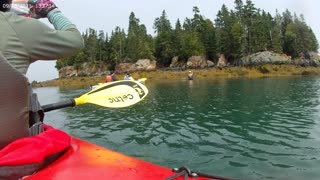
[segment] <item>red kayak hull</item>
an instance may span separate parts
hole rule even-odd
[[[22,178],[26,180],[59,180],[104,180],[108,179],[117,180],[163,180],[176,174],[171,169],[154,164],[138,159],[119,153],[73,137],[71,142],[71,146],[61,157],[45,168],[38,172],[28,177]],[[197,180],[203,180],[207,178],[191,178]],[[183,179],[183,177],[180,177],[176,180]]]

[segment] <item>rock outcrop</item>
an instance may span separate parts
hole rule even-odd
[[[298,59],[294,59],[293,61],[295,65],[297,65],[305,67],[311,66],[315,67],[319,67],[320,65],[320,55],[318,53],[314,52],[310,52],[308,53],[307,53],[305,57],[302,57]]]
[[[209,60],[207,60],[207,65],[210,69],[210,67],[214,67],[215,65],[215,63]]]
[[[246,57],[240,59],[235,65],[250,66],[258,65],[271,64],[277,65],[280,64],[290,64],[307,67],[308,66],[312,66],[316,67],[320,66],[320,56],[315,52],[310,52],[305,55],[305,56],[298,58],[294,59],[290,56],[283,54],[274,53],[269,51],[262,51],[264,52],[259,52]]]
[[[310,52],[306,54],[302,57],[296,59],[292,59],[291,57],[284,54],[280,54],[268,51],[263,51],[251,55],[234,61],[231,65],[233,66],[256,66],[268,64],[290,64],[304,67],[309,66],[320,67],[320,55],[315,52]],[[230,65],[227,58],[223,54],[219,57],[217,65],[211,61],[207,60],[202,56],[193,56],[189,58],[187,62],[180,62],[178,56],[172,58],[171,66],[166,69],[175,70],[184,70],[187,68],[196,69],[203,68],[212,67],[216,66],[220,68]],[[108,64],[96,65],[91,65],[84,63],[79,67],[67,66],[59,70],[59,78],[69,77],[73,77],[98,76],[105,75],[109,73]],[[116,66],[115,69],[117,73],[123,73],[141,71],[153,71],[157,69],[157,61],[148,59],[141,59],[134,63],[121,63]]]
[[[224,67],[228,65],[228,63],[227,59],[226,59],[224,54],[221,54],[218,61],[217,66],[220,67]]]
[[[73,66],[67,66],[65,67],[60,69],[59,72],[59,78],[70,77],[77,76],[78,72],[78,70]]]
[[[271,52],[269,51],[262,51],[264,52],[259,52],[246,57],[242,58],[238,61],[237,61],[235,65],[248,66],[260,65],[269,64],[291,64],[293,63],[290,56],[280,54]]]
[[[187,68],[203,68],[208,67],[207,61],[205,57],[201,56],[191,56],[188,60],[187,64]]]
[[[179,64],[179,58],[180,57],[176,56],[174,57],[173,57],[171,61],[170,68],[182,67],[180,66],[182,66],[180,62]]]
[[[148,59],[142,59],[138,60],[135,64],[136,70],[141,71],[151,71],[156,70],[156,61],[152,61]]]
[[[116,66],[116,72],[119,73],[133,72],[138,71],[151,71],[156,70],[156,61],[154,61],[147,59],[141,59],[134,63],[121,63]]]
[[[74,77],[78,77],[95,76],[99,76],[104,75],[109,73],[109,71],[107,65],[90,65],[86,63],[85,63],[80,66],[81,67],[76,68],[75,66],[67,66],[59,70],[59,78]]]

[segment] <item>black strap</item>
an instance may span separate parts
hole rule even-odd
[[[181,167],[179,168],[175,168],[171,170],[174,172],[176,172],[176,174],[165,179],[166,180],[173,180],[183,175],[184,175],[184,180],[188,180],[188,178],[193,178],[202,177],[210,179],[221,180],[234,180],[236,179],[227,178],[219,176],[212,175],[199,172],[190,170],[190,169],[185,167]]]
[[[29,83],[29,95],[30,99],[29,104],[29,127],[31,127],[35,124],[39,122],[43,122],[44,116],[44,112],[40,104],[36,93],[33,93],[33,91],[31,86]]]

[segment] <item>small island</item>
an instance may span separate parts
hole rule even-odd
[[[66,86],[83,87],[104,81],[104,76],[114,70],[118,79],[122,79],[125,73],[131,73],[135,79],[144,77],[154,80],[172,80],[186,78],[188,70],[192,69],[195,79],[205,78],[210,79],[244,77],[260,77],[306,75],[320,75],[320,57],[318,53],[319,44],[313,31],[305,21],[303,15],[299,16],[287,10],[280,14],[276,9],[275,16],[256,7],[251,0],[246,0],[245,4],[240,0],[236,0],[233,7],[222,6],[213,21],[201,15],[198,7],[192,7],[193,17],[187,18],[182,22],[178,19],[173,27],[168,18],[165,9],[154,22],[154,35],[148,34],[145,25],[140,22],[132,11],[129,17],[129,26],[127,31],[117,26],[110,34],[90,28],[82,35],[85,42],[85,48],[73,56],[58,60],[56,67],[59,71],[59,79],[41,83],[33,82],[34,87],[49,86]]]

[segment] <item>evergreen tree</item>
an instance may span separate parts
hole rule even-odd
[[[191,56],[198,55],[202,56],[206,55],[204,44],[201,40],[199,32],[200,29],[203,21],[203,17],[199,14],[199,10],[197,7],[193,7],[193,11],[194,15],[192,19],[186,18],[186,19],[183,25],[184,28],[182,41],[181,44],[181,56],[184,61],[185,61]]]
[[[150,38],[147,34],[146,28],[144,25],[140,25],[140,21],[136,18],[134,13],[132,11],[129,18],[128,38],[127,36],[125,50],[127,56],[134,62],[139,59],[142,58],[146,58],[153,59],[153,51],[151,42]]]
[[[271,33],[272,29],[273,29],[272,25],[272,21],[273,21],[272,17],[264,11],[261,12],[263,13],[257,13],[252,24],[253,24],[252,29],[252,50],[253,52],[257,52],[267,50],[271,50],[272,43],[271,38],[272,40]]]
[[[126,59],[133,63],[142,58],[156,59],[162,64],[166,66],[170,64],[172,57],[179,56],[180,60],[185,61],[191,56],[200,55],[212,60],[217,59],[216,55],[224,54],[227,59],[232,62],[240,58],[259,51],[269,50],[280,53],[285,53],[293,57],[306,57],[310,51],[318,52],[319,45],[313,30],[307,24],[302,15],[298,16],[287,10],[281,14],[276,11],[276,15],[273,17],[268,13],[255,7],[252,0],[246,0],[245,4],[240,0],[235,0],[235,10],[230,10],[223,4],[213,24],[211,20],[205,18],[200,14],[200,10],[196,6],[192,8],[193,14],[193,18],[186,18],[182,26],[178,18],[173,30],[164,10],[160,17],[154,20],[155,38],[148,34],[145,25],[141,24],[139,20],[132,11],[129,17],[129,25],[127,35],[121,27],[116,27],[112,32],[109,38],[107,33],[90,28],[85,31],[82,35],[85,45],[84,49],[72,56],[58,60],[56,65],[57,69],[71,65],[81,69],[83,63],[94,65],[108,64],[110,68]]]
[[[205,19],[200,13],[200,9],[197,6],[193,7],[193,9],[194,17],[190,20],[191,26],[190,30],[197,34],[201,43],[201,44],[204,48],[204,52],[202,54],[206,56],[207,58],[212,60],[216,55],[216,40],[215,33],[216,35],[216,30],[211,20],[207,19]]]
[[[129,58],[136,59],[137,57],[138,49],[137,51],[139,40],[139,35],[138,35],[140,30],[139,29],[139,19],[136,18],[134,13],[132,11],[129,17],[129,21],[128,36],[126,40],[125,52]]]
[[[163,10],[162,14],[160,17],[155,19],[154,26],[155,31],[156,35],[155,40],[155,55],[157,58],[158,62],[165,65],[169,65],[171,62],[171,60],[174,55],[173,35],[173,31],[170,22],[167,18],[167,16],[165,10]]]
[[[185,31],[183,34],[183,36],[181,44],[181,54],[182,60],[186,62],[189,57],[194,56],[201,56],[205,55],[205,48],[199,38],[197,32],[191,31]]]
[[[114,31],[113,30],[111,35],[110,42],[110,60],[112,65],[117,65],[115,64],[121,63],[125,56],[124,51],[124,47],[126,38],[126,34],[125,34],[124,30],[117,26]]]
[[[84,52],[87,57],[90,64],[96,64],[96,60],[98,52],[98,44],[97,31],[91,28],[89,28],[89,31],[88,29],[85,45]]]
[[[297,45],[297,36],[296,31],[297,33],[297,26],[293,23],[291,23],[287,25],[285,31],[286,32],[284,36],[284,42],[283,49],[285,54],[295,57],[297,57],[299,53],[297,51],[296,53]]]
[[[106,47],[105,41],[106,39],[105,34],[103,30],[100,30],[98,36],[97,49],[98,47],[97,51],[98,50],[96,59],[98,59],[99,63],[99,65],[102,65],[104,60],[108,57],[107,56],[105,52],[106,48],[105,45]]]
[[[253,22],[256,16],[256,10],[257,10],[254,6],[253,2],[251,0],[247,0],[246,3],[243,8],[243,19],[242,19],[245,29],[245,45],[246,47],[245,54],[248,55],[252,53],[253,53],[253,45],[254,37],[252,36],[256,35],[253,33]]]
[[[319,45],[316,37],[314,33],[310,27],[309,29],[309,33],[308,33],[309,35],[310,43],[308,47],[310,51],[318,52]]]
[[[239,58],[246,55],[246,35],[247,37],[244,18],[244,4],[242,0],[235,0],[234,22],[231,32],[232,34],[234,45],[233,44],[234,49],[233,52],[233,56],[235,59],[241,59]]]
[[[173,45],[174,55],[177,56],[181,56],[182,48],[183,31],[181,24],[179,19],[178,19],[175,25],[175,28],[173,34],[174,34],[173,37]]]
[[[273,19],[273,28],[271,32],[271,50],[278,53],[283,53],[283,51],[282,44],[283,44],[282,40],[281,25],[282,18],[280,14],[276,10],[276,15]]]
[[[242,56],[242,51],[240,51],[244,48],[242,47],[243,37],[243,33],[244,31],[242,25],[238,22],[237,22],[232,26],[231,30],[232,40],[232,50],[230,55],[231,57],[230,61],[234,61],[240,59]]]
[[[244,9],[243,5],[244,7],[242,0],[235,0],[235,13],[238,20],[239,18],[240,23],[241,21],[241,20],[243,16],[243,7]]]
[[[201,27],[199,30],[200,38],[204,46],[207,59],[212,60],[214,60],[216,57],[217,52],[216,49],[216,30],[211,20],[207,19],[203,20],[205,21],[202,21]]]
[[[223,4],[221,10],[218,11],[217,17],[215,21],[216,26],[217,30],[216,38],[217,40],[217,49],[220,54],[224,54],[227,57],[231,55],[232,43],[231,39],[232,39],[231,35],[231,31],[233,26],[232,18],[231,17],[228,8],[224,5]]]

